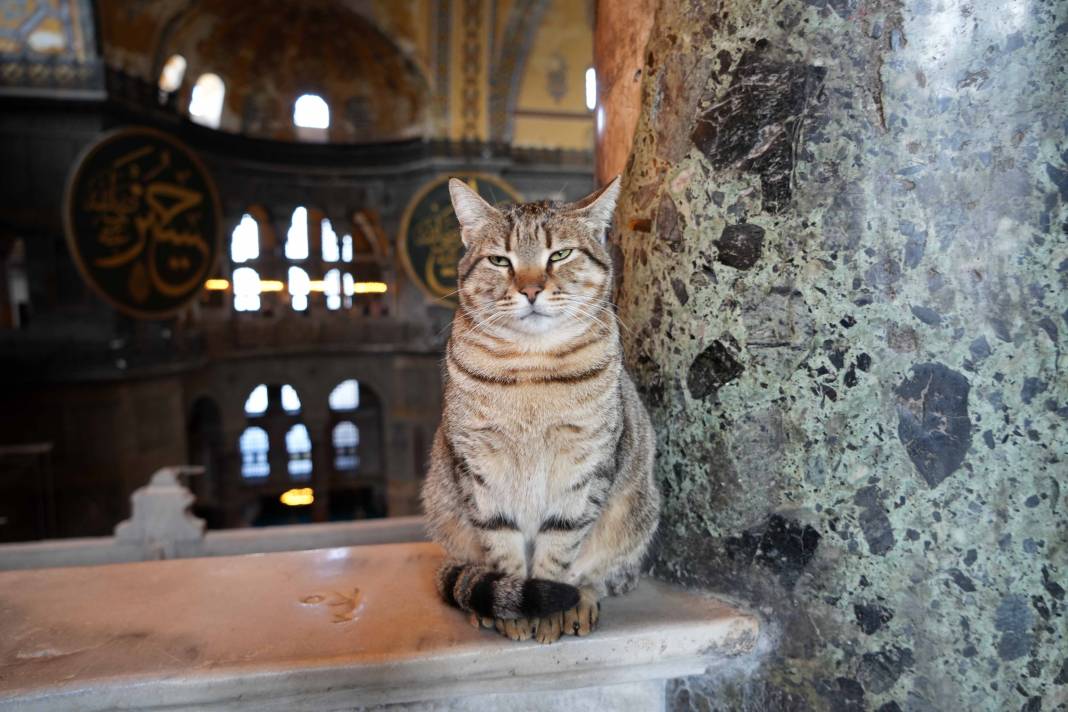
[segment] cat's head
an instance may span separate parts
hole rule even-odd
[[[477,325],[491,331],[534,335],[585,328],[598,321],[609,322],[614,318],[608,303],[612,284],[611,261],[604,245],[604,235],[614,210],[620,183],[618,176],[603,188],[574,203],[536,202],[498,208],[490,205],[463,182],[454,178],[448,183],[455,213],[459,221],[465,252],[458,266],[460,305]]]

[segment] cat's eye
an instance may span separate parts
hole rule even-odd
[[[550,256],[550,262],[557,262],[562,260],[568,257],[572,253],[573,249],[563,249],[552,253]]]
[[[510,266],[510,262],[508,258],[503,256],[497,255],[491,255],[487,257],[487,258],[491,264],[496,266],[503,267]]]

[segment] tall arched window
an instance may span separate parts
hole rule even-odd
[[[302,480],[309,478],[312,470],[311,451],[311,443],[307,428],[303,423],[297,423],[290,427],[286,434],[286,446],[288,457],[288,472],[293,479]]]
[[[158,82],[158,87],[162,92],[171,93],[180,88],[185,74],[187,63],[184,57],[178,53],[168,58],[163,67]]]
[[[340,253],[338,237],[328,219],[324,218],[321,222],[321,250],[323,262],[338,262],[340,259]]]
[[[260,307],[260,279],[258,273],[250,267],[242,267],[235,270],[232,275],[234,302],[234,310],[239,311],[258,311]]]
[[[189,114],[194,122],[213,128],[219,128],[225,95],[225,85],[219,76],[213,73],[206,73],[199,76],[194,85],[189,107]]]
[[[246,213],[232,232],[231,241],[231,258],[233,262],[239,263],[259,258],[259,226],[257,222],[251,215]]]
[[[287,233],[287,239],[285,245],[285,258],[292,260],[302,260],[308,258],[309,254],[308,239],[308,213],[306,207],[297,207],[294,211],[291,218],[291,224]]]
[[[327,271],[324,277],[324,292],[326,305],[329,310],[336,310],[340,308],[341,304],[341,272],[336,268]]]
[[[335,469],[340,472],[351,472],[357,469],[359,462],[357,451],[359,443],[359,431],[353,422],[346,420],[337,423],[332,429],[332,441],[334,452],[334,459]]]
[[[308,307],[308,296],[310,292],[310,280],[306,271],[300,267],[294,266],[290,266],[288,273],[288,287],[292,306],[294,310],[301,311],[305,311]]]
[[[264,429],[256,426],[251,426],[246,428],[240,437],[239,444],[242,460],[242,476],[246,478],[257,478],[269,476],[270,471],[268,458],[269,452],[269,441],[267,433]]]

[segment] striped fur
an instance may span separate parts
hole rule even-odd
[[[655,439],[649,418],[622,363],[621,346],[610,295],[613,274],[602,240],[618,191],[618,182],[576,204],[527,203],[500,210],[492,207],[455,179],[449,186],[467,250],[459,264],[460,296],[445,359],[445,405],[422,495],[431,533],[451,557],[439,573],[439,591],[447,602],[478,615],[503,619],[540,616],[574,607],[579,587],[594,590],[598,597],[631,589],[658,522],[659,496],[652,474]]]

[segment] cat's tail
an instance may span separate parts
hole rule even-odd
[[[579,603],[580,595],[579,590],[570,584],[542,579],[527,579],[502,573],[483,565],[450,560],[445,562],[437,572],[437,588],[445,602],[463,610],[483,617],[508,619],[541,617],[573,608]]]

